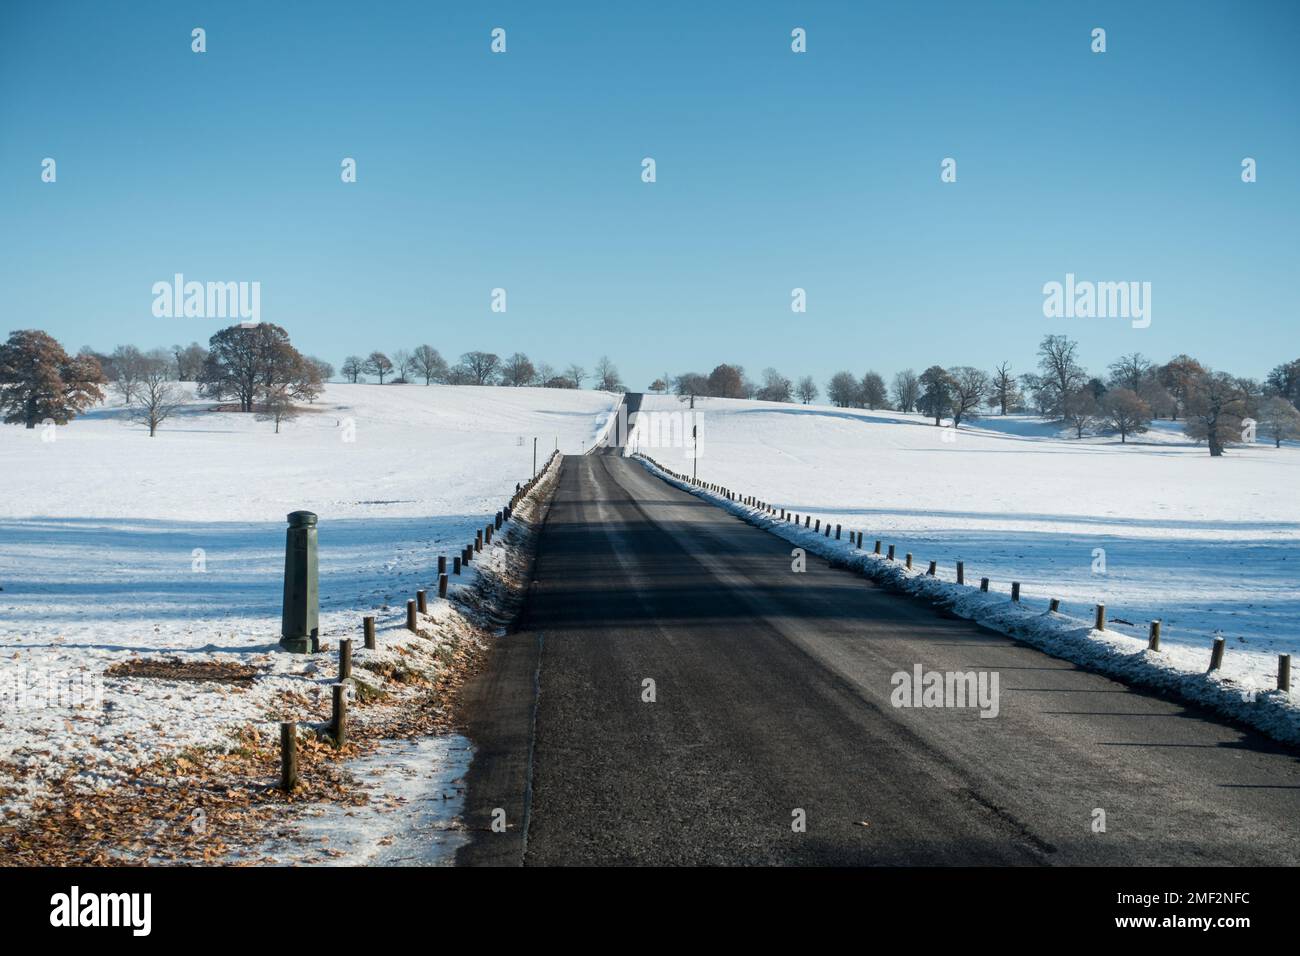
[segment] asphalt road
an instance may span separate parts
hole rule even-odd
[[[654,864],[1027,865],[1294,864],[1300,861],[1300,769],[1297,754],[1191,707],[1139,692],[896,594],[810,555],[805,573],[791,572],[791,545],[653,477],[635,462],[601,454],[566,459],[540,541],[534,580],[519,630],[502,639],[471,697],[469,733],[479,750],[468,777],[466,819],[476,836],[457,856],[461,864]],[[892,675],[920,663],[929,671],[997,671],[1000,683],[1000,714],[990,720],[973,709],[892,707]],[[489,829],[497,808],[505,814],[505,833]],[[1105,832],[1094,832],[1095,809],[1105,811]],[[654,702],[643,700],[646,679],[654,680]],[[800,809],[807,823],[803,833],[791,827]]]

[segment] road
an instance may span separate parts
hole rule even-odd
[[[791,571],[791,545],[657,479],[635,462],[608,453],[566,458],[540,540],[533,583],[519,629],[501,640],[471,694],[469,735],[479,749],[469,775],[465,818],[476,837],[458,855],[458,864],[642,864],[1029,865],[1294,864],[1299,862],[1300,767],[1297,754],[1191,707],[1137,691],[894,593],[810,555],[804,574]],[[997,671],[1001,690],[998,717],[982,719],[975,708],[894,708],[891,675],[920,663],[929,671]],[[489,829],[496,809],[505,813],[505,833]],[[1096,810],[1104,811],[1105,832],[1095,832]],[[654,702],[645,700],[645,680],[654,681]]]

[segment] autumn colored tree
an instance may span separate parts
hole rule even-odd
[[[0,411],[4,411],[4,423],[21,424],[30,429],[48,419],[59,425],[65,424],[85,409],[103,400],[103,386],[106,380],[98,361],[87,355],[69,356],[54,338],[40,330],[17,330],[0,347]]]

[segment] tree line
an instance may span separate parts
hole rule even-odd
[[[390,355],[376,350],[365,356],[348,355],[340,367],[341,376],[350,383],[364,382],[367,376],[374,376],[380,384],[408,384],[412,383],[486,386],[495,385],[518,387],[531,386],[580,390],[588,380],[595,389],[617,392],[625,390],[617,368],[607,356],[601,356],[591,373],[576,363],[559,370],[546,363],[535,364],[525,353],[516,352],[505,358],[491,352],[472,351],[462,354],[456,365],[450,365],[435,347],[423,344],[409,350],[399,348]]]

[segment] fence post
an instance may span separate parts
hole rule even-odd
[[[461,574],[461,568],[462,560],[460,556],[455,556],[453,560],[453,572],[456,576]]]
[[[368,649],[375,649],[376,645],[375,628],[375,620],[374,616],[365,616],[363,619],[363,624],[364,646]]]
[[[417,632],[416,602],[412,600],[408,600],[407,605],[407,611],[406,626],[409,631],[413,632]]]
[[[341,639],[339,645],[339,681],[350,679],[352,668],[352,639]]]
[[[419,589],[416,593],[417,610],[422,614],[427,613],[427,597],[425,589]]]
[[[318,650],[318,580],[317,515],[308,511],[294,511],[287,516],[287,523],[283,587],[282,625],[280,644],[287,652],[308,653]]]
[[[964,562],[959,560],[956,564],[957,584],[964,584]]]
[[[1094,630],[1103,631],[1106,629],[1106,612],[1104,604],[1096,604],[1095,615]]]
[[[1149,650],[1154,651],[1159,651],[1160,647],[1161,620],[1153,620],[1150,622],[1149,635]]]
[[[980,584],[980,590],[983,592],[987,592],[989,588],[989,578],[982,576]]]
[[[1212,649],[1210,666],[1209,670],[1214,671],[1220,669],[1223,661],[1225,645],[1225,639],[1221,637],[1215,637]]]
[[[891,543],[888,547],[887,560],[893,561],[895,556],[895,545]]]
[[[1012,582],[1011,600],[1014,602],[1020,602],[1020,582]]]
[[[927,576],[935,576],[937,568],[937,562],[934,560],[930,560],[927,572]]]
[[[1059,612],[1060,602],[1058,598],[1051,598],[1049,604],[1049,612]]]
[[[1290,687],[1291,661],[1291,654],[1279,654],[1278,667],[1278,690],[1289,693]]]
[[[295,789],[299,781],[298,772],[297,743],[297,727],[296,722],[281,722],[280,726],[281,734],[281,789],[289,793]]]
[[[346,742],[346,722],[347,718],[346,685],[336,683],[332,688],[333,701],[332,732],[336,748],[342,747]]]
[[[438,557],[438,566],[437,568],[438,574],[445,574],[447,569],[446,564],[446,556],[444,555]]]
[[[444,573],[439,575],[438,584],[438,593],[440,598],[444,598],[447,596],[448,584],[448,576]]]

